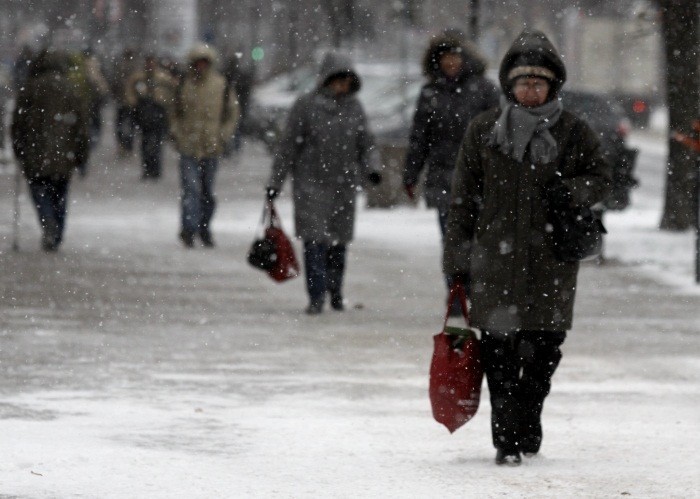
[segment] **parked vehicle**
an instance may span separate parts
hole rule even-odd
[[[355,66],[362,80],[362,87],[358,96],[367,114],[369,123],[379,145],[403,143],[407,142],[415,104],[423,82],[423,78],[417,65],[404,66],[395,62],[360,63]],[[255,88],[253,93],[250,112],[252,134],[266,143],[270,148],[274,148],[279,133],[285,125],[287,113],[298,96],[313,89],[317,82],[316,68],[310,65],[301,67],[273,78]]]
[[[560,95],[565,109],[583,118],[599,136],[604,154],[613,167],[613,187],[611,196],[604,202],[606,209],[615,210],[624,210],[629,204],[629,193],[638,183],[633,174],[638,150],[629,148],[626,143],[627,137],[631,127],[630,122],[621,106],[614,97],[596,93],[571,89],[561,90]]]

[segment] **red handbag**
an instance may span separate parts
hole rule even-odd
[[[434,419],[445,426],[452,433],[462,426],[476,414],[479,405],[483,372],[480,355],[479,342],[473,329],[469,327],[469,318],[464,288],[461,283],[457,283],[450,289],[447,311],[442,331],[434,337],[434,349],[430,369],[429,393]],[[455,299],[459,299],[467,328],[447,327],[447,321]]]
[[[267,272],[270,277],[279,283],[298,276],[300,272],[300,267],[296,257],[292,243],[282,229],[280,220],[272,201],[268,201],[263,214],[263,225],[265,225],[265,219],[269,220],[264,232],[264,238],[254,241],[248,255],[248,262],[253,266]]]

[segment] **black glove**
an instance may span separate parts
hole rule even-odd
[[[279,193],[278,189],[271,187],[267,187],[266,190],[267,200],[272,201],[277,197]]]
[[[376,172],[370,172],[368,175],[368,179],[371,184],[374,185],[379,185],[382,181],[382,176],[380,173]]]
[[[451,286],[458,283],[462,285],[468,298],[471,292],[471,277],[469,273],[460,273],[458,274],[452,274],[450,278]]]
[[[567,207],[571,206],[572,200],[571,192],[559,176],[556,176],[546,184],[544,190],[544,197],[550,204],[556,207]]]

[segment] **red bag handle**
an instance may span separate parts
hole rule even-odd
[[[263,208],[260,225],[265,228],[271,228],[279,225],[279,217],[277,213],[272,200],[268,199],[267,200]],[[265,222],[268,218],[269,213],[269,221]]]
[[[462,310],[462,314],[468,327],[470,326],[470,320],[467,305],[467,298],[464,286],[461,282],[457,281],[452,284],[449,291],[448,302],[443,327],[443,331],[447,325],[448,319],[454,303],[455,298],[458,298]]]

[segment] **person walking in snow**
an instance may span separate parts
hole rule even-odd
[[[531,456],[539,451],[542,440],[541,414],[545,398],[550,391],[551,379],[562,356],[560,348],[571,326],[579,262],[564,262],[556,258],[546,216],[545,196],[562,207],[591,206],[605,199],[609,192],[611,177],[610,165],[603,158],[597,137],[585,122],[565,110],[557,96],[566,79],[566,69],[555,48],[542,32],[525,30],[515,41],[502,60],[499,77],[503,93],[499,108],[484,112],[472,121],[461,145],[452,186],[442,269],[455,281],[464,283],[470,297],[472,326],[481,329],[482,362],[490,390],[493,445],[497,448],[496,463],[518,465],[522,455]]]
[[[444,240],[449,201],[450,188],[459,146],[469,123],[476,115],[498,105],[498,92],[495,85],[483,76],[487,65],[476,49],[453,34],[447,33],[432,39],[423,59],[424,72],[429,80],[424,86],[419,97],[413,123],[403,175],[403,182],[408,198],[414,199],[417,182],[423,169],[427,169],[424,194],[428,207],[437,209],[440,230]],[[446,275],[448,289],[451,283]],[[458,312],[458,307],[453,307],[453,311]]]
[[[321,65],[317,87],[297,100],[291,110],[273,165],[267,188],[268,197],[272,200],[278,195],[287,176],[292,175],[296,235],[304,241],[304,258],[307,290],[310,301],[306,313],[321,314],[328,292],[332,309],[339,311],[344,309],[342,289],[346,260],[346,249],[353,236],[355,213],[355,200],[359,187],[366,182],[378,185],[381,181],[379,159],[363,108],[355,95],[360,89],[361,81],[350,60],[339,53],[327,53]]]
[[[119,156],[124,157],[128,155],[132,152],[135,132],[134,113],[133,107],[129,105],[127,101],[126,90],[127,83],[133,74],[138,71],[138,60],[137,55],[134,50],[126,48],[116,62],[112,71],[111,78],[111,90],[115,105],[115,130],[118,146]]]
[[[234,90],[227,84],[223,76],[213,67],[217,60],[217,53],[205,43],[192,48],[187,57],[188,71],[176,88],[170,128],[177,149],[180,154],[181,198],[182,213],[180,238],[185,247],[192,248],[197,235],[205,247],[215,246],[211,231],[211,222],[215,209],[214,183],[219,157],[223,154],[225,145],[233,136],[239,116],[237,97]]]
[[[142,180],[157,180],[161,175],[161,156],[162,144],[168,129],[168,113],[173,103],[174,91],[178,82],[164,70],[160,68],[156,56],[148,54],[144,59],[144,66],[143,70],[132,75],[126,86],[126,102],[133,109],[136,123],[141,133]]]
[[[11,132],[13,149],[27,181],[43,232],[42,247],[45,251],[56,251],[62,242],[67,209],[68,188],[74,169],[87,161],[89,144],[87,104],[68,76],[69,58],[64,54],[45,49],[30,65],[28,79],[19,91],[13,117]]]

